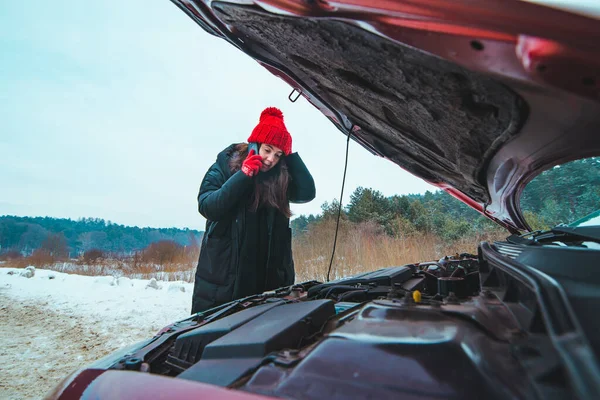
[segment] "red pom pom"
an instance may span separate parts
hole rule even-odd
[[[262,121],[266,118],[270,116],[278,117],[279,118],[283,120],[283,114],[281,110],[275,107],[269,107],[265,109],[261,113],[260,117],[260,121]]]

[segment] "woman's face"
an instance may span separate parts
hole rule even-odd
[[[283,151],[279,148],[273,145],[267,144],[262,144],[259,150],[259,154],[263,159],[262,163],[263,163],[260,169],[261,172],[266,172],[273,168],[279,161],[284,155]]]

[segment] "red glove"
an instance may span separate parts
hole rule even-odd
[[[255,155],[255,151],[251,150],[246,158],[243,163],[241,169],[243,173],[250,177],[252,177],[258,173],[262,164],[262,157],[259,155]]]

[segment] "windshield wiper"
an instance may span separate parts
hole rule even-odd
[[[566,234],[577,237],[581,238],[583,240],[589,240],[593,241],[600,242],[600,226],[585,226],[573,227],[565,225],[559,225],[553,228],[552,227],[552,232],[556,232],[562,234]]]
[[[512,235],[505,240],[511,243],[521,245],[540,245],[551,242],[561,242],[569,246],[578,246],[585,241],[592,241],[600,243],[600,227],[572,227],[564,225],[559,225],[549,230],[539,230],[530,232],[520,235]]]

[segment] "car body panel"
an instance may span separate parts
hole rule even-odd
[[[140,400],[163,399],[188,399],[192,398],[218,400],[276,400],[273,398],[240,391],[235,391],[212,385],[184,380],[136,372],[94,369],[85,369],[79,371],[67,380],[59,389],[45,397],[47,400],[56,399],[67,400],[117,399]]]

